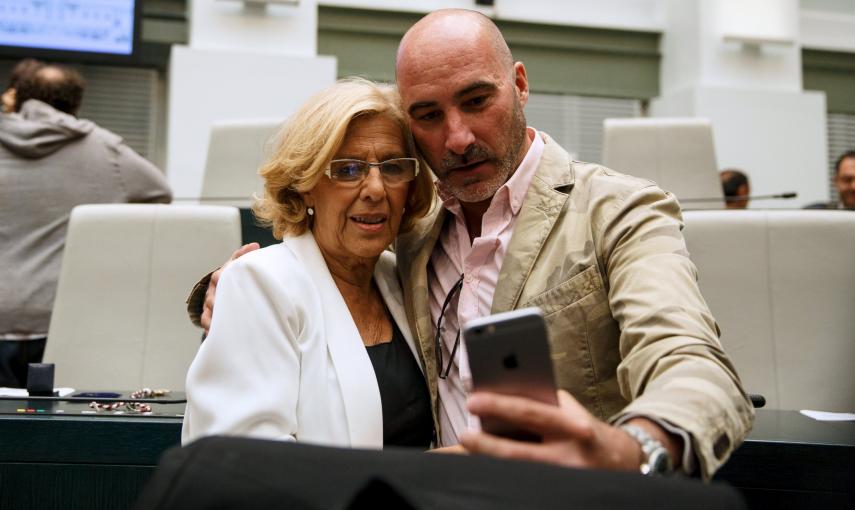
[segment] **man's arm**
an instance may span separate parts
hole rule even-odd
[[[718,328],[699,290],[697,269],[690,259],[681,231],[682,221],[679,204],[672,195],[651,184],[639,187],[613,184],[604,178],[601,193],[609,193],[615,197],[594,216],[595,240],[607,276],[610,309],[620,328],[620,363],[616,370],[621,394],[631,403],[608,421],[615,423],[644,416],[685,435],[689,443],[684,446],[691,455],[682,457],[689,469],[696,460],[701,475],[708,479],[745,437],[753,420],[753,409],[730,362],[718,339]]]
[[[682,238],[679,206],[673,197],[654,186],[628,186],[626,180],[604,178],[598,185],[607,186],[593,194],[605,198],[593,206],[592,227],[607,278],[610,309],[620,328],[619,348],[622,361],[616,370],[621,392],[630,404],[606,423],[596,419],[568,395],[563,395],[560,407],[495,395],[472,395],[469,409],[478,416],[493,416],[540,433],[547,439],[543,444],[518,443],[480,433],[466,435],[461,442],[472,451],[508,457],[593,467],[637,469],[640,463],[640,444],[614,424],[630,423],[643,428],[669,451],[673,463],[690,472],[696,463],[702,476],[708,479],[748,433],[754,412],[717,338],[717,327],[697,287],[696,269],[690,261]]]
[[[171,189],[163,173],[153,164],[135,152],[121,141],[115,148],[116,152],[116,164],[127,194],[128,203],[170,203],[172,199]]]
[[[236,250],[224,264],[217,269],[204,276],[193,288],[186,302],[188,314],[192,323],[197,326],[202,328],[206,335],[210,329],[217,285],[220,277],[223,271],[231,262],[248,253],[260,248],[259,243],[255,242],[244,245]]]

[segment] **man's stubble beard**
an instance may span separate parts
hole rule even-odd
[[[518,165],[517,161],[526,136],[526,122],[522,107],[516,94],[514,94],[511,128],[511,136],[507,149],[503,155],[497,158],[492,152],[479,146],[473,147],[471,151],[467,148],[467,154],[487,156],[494,164],[496,168],[494,175],[485,180],[461,186],[455,186],[446,178],[450,173],[446,168],[459,161],[460,157],[448,154],[438,166],[443,171],[434,171],[441,182],[459,201],[467,203],[475,203],[490,200],[498,190],[510,177]]]

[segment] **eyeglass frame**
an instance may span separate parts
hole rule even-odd
[[[383,181],[387,185],[397,185],[412,182],[418,176],[420,169],[420,164],[418,158],[410,157],[400,157],[398,158],[392,158],[376,163],[372,163],[364,160],[348,158],[338,159],[331,160],[324,170],[324,174],[333,182],[342,185],[350,185],[355,186],[363,183],[368,176],[372,167],[377,167]],[[382,165],[395,160],[405,160],[412,161],[415,165],[413,179],[395,183],[391,183],[387,181],[382,170]],[[336,162],[355,162],[367,165],[368,171],[362,174],[362,178],[357,181],[341,181],[333,178],[331,174],[331,165]]]
[[[448,364],[443,373],[442,338],[442,322],[446,311],[455,294],[459,294],[463,284],[464,276],[462,273],[460,277],[446,296],[442,306],[436,323],[435,344],[435,352],[437,364],[438,377],[444,380],[448,377],[454,358],[459,346],[461,333],[460,328],[458,328]]]

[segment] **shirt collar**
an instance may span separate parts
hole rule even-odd
[[[526,134],[532,142],[524,158],[508,180],[496,192],[491,202],[497,200],[506,200],[512,211],[513,215],[517,215],[521,207],[524,198],[535,172],[540,162],[544,147],[543,139],[533,127],[527,127]],[[443,207],[453,214],[458,215],[462,214],[460,203],[438,179],[435,183],[438,195],[442,202]]]

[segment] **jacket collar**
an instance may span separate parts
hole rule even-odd
[[[549,235],[569,196],[569,191],[576,180],[569,155],[545,133],[541,133],[545,141],[544,151],[539,165],[529,187],[514,229],[498,278],[498,284],[493,297],[491,312],[496,313],[511,310],[518,304],[519,297],[545,241]]]
[[[383,444],[382,406],[377,382],[373,375],[373,366],[345,302],[335,283],[312,234],[308,232],[296,237],[286,237],[283,242],[305,266],[307,273],[314,283],[321,298],[323,310],[318,320],[322,320],[330,358],[338,379],[348,426],[351,447],[376,447]]]

